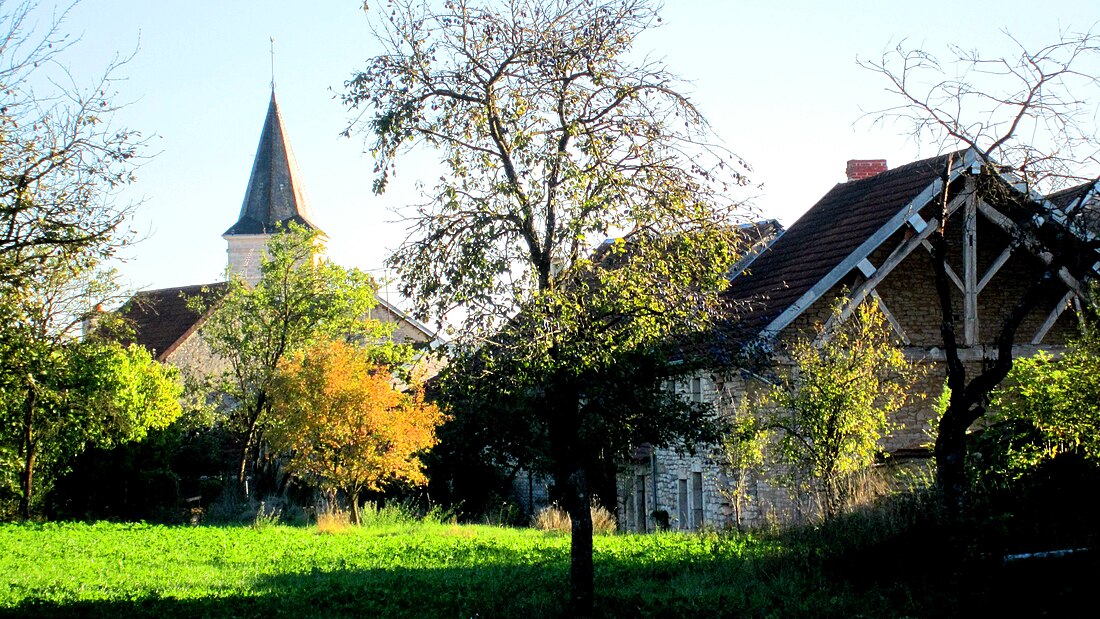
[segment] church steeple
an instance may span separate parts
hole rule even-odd
[[[300,181],[298,168],[280,115],[274,91],[272,90],[268,111],[238,221],[226,231],[223,235],[272,234],[280,224],[285,225],[292,221],[313,229],[320,230],[311,220],[312,214]]]
[[[248,184],[238,219],[223,235],[228,243],[229,271],[251,281],[258,281],[260,257],[271,234],[293,222],[314,230],[321,230],[312,221],[312,213],[299,178],[299,171],[281,118],[273,87],[271,98]]]

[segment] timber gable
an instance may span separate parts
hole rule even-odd
[[[732,280],[728,295],[737,303],[754,309],[736,318],[761,338],[778,338],[789,327],[807,326],[799,317],[827,317],[833,300],[841,296],[848,298],[844,316],[868,298],[876,299],[900,340],[910,347],[931,349],[939,345],[939,310],[931,277],[930,238],[946,213],[949,242],[948,275],[960,299],[955,319],[963,348],[982,348],[990,345],[1008,308],[1022,295],[1027,281],[1036,277],[1053,259],[1049,244],[1071,242],[1079,244],[1082,253],[1093,234],[1084,227],[1066,225],[1074,209],[1095,199],[1096,189],[1092,183],[1047,197],[1018,194],[1017,183],[1002,175],[1005,182],[983,190],[975,180],[983,164],[973,151],[963,151],[910,164],[867,179],[837,185],[763,253],[752,265],[752,272]],[[1057,299],[1044,300],[1042,318],[1030,317],[1020,332],[1028,335],[1018,338],[1024,347],[1045,344],[1053,331],[1065,331],[1064,309],[1081,300],[1085,290],[1080,275],[1063,268],[1056,274],[1065,289]],[[923,324],[925,315],[932,315],[933,327]],[[1028,204],[1043,207],[1043,213],[1027,208]],[[978,355],[989,358],[989,349]]]

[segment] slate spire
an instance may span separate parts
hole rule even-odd
[[[293,221],[314,230],[320,230],[312,221],[312,213],[299,178],[299,171],[279,111],[273,87],[270,103],[238,221],[226,231],[223,236],[273,234],[280,224],[285,225]]]

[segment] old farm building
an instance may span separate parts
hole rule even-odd
[[[885,439],[884,452],[899,455],[927,453],[925,433],[933,399],[941,392],[945,376],[940,313],[928,240],[947,212],[948,274],[953,284],[954,316],[962,360],[976,368],[997,355],[995,340],[1007,313],[1048,268],[1056,249],[1076,251],[1078,268],[1055,269],[1060,291],[1044,300],[1026,318],[1017,333],[1013,357],[1029,356],[1041,348],[1057,352],[1077,330],[1077,313],[1071,308],[1082,301],[1085,283],[1099,257],[1085,243],[1094,237],[1084,226],[1098,200],[1097,187],[1090,183],[1048,196],[1030,194],[1008,174],[990,174],[975,152],[965,151],[919,161],[888,171],[884,161],[849,161],[849,182],[838,184],[786,231],[775,238],[736,274],[727,293],[742,306],[736,323],[741,342],[767,347],[794,334],[810,332],[828,319],[838,297],[849,298],[848,310],[869,298],[876,299],[909,358],[925,365],[927,371],[915,390],[928,397],[912,402],[895,420],[902,426]],[[757,477],[743,479],[748,495],[737,515],[726,491],[740,471],[723,470],[717,452],[686,458],[667,450],[641,450],[620,476],[617,510],[623,527],[640,531],[655,529],[654,513],[667,513],[672,527],[682,529],[755,523],[797,517],[798,504],[784,491]],[[721,368],[680,385],[686,397],[730,407],[757,378],[743,368]]]

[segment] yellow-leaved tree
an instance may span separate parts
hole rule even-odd
[[[398,481],[418,485],[427,482],[419,454],[437,444],[436,428],[445,418],[437,406],[424,401],[422,388],[415,384],[403,391],[388,368],[375,363],[367,349],[340,341],[322,341],[302,350],[281,363],[274,382],[272,414],[266,431],[269,442],[277,450],[289,453],[289,472],[331,494],[342,491],[351,505],[353,523],[360,523],[358,504],[360,493],[365,490],[379,490],[389,483]]]

